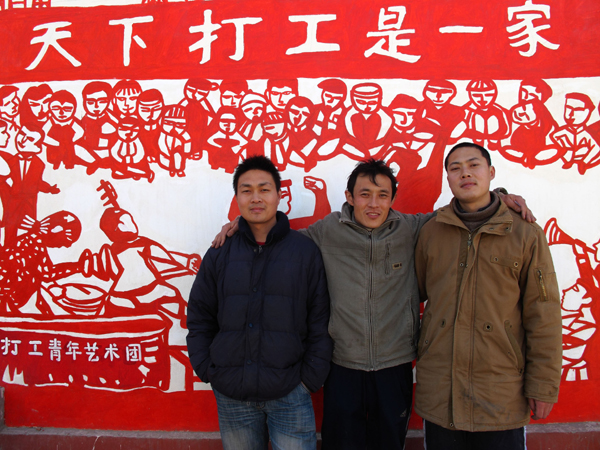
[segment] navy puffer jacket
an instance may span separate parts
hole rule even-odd
[[[187,342],[191,364],[202,381],[209,382],[219,392],[233,399],[248,401],[264,401],[284,397],[303,381],[310,391],[316,391],[322,386],[328,373],[333,344],[327,330],[329,317],[329,300],[325,272],[319,249],[311,240],[290,229],[286,215],[278,211],[276,224],[270,232],[264,245],[257,244],[246,221],[240,217],[239,232],[218,249],[211,248],[205,255],[190,294],[187,323],[188,331]]]

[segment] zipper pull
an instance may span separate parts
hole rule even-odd
[[[468,240],[468,248],[469,250],[472,244],[472,235],[473,234],[469,233]]]

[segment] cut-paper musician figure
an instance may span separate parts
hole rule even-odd
[[[80,271],[83,266],[80,262],[67,262],[54,264],[50,258],[48,248],[70,247],[79,238],[81,231],[81,224],[78,218],[71,213],[63,211],[52,214],[39,222],[28,216],[21,225],[23,233],[14,244],[0,248],[0,315],[18,315],[26,313],[34,313],[46,315],[52,315],[52,309],[40,292],[43,283],[48,283],[48,289],[55,284],[57,280],[67,277]]]
[[[99,191],[103,191],[106,209],[100,220],[100,227],[110,241],[109,245],[105,243],[97,254],[87,254],[86,269],[86,276],[93,275],[103,280],[112,281],[108,294],[105,314],[109,316],[138,315],[158,313],[169,322],[185,329],[185,311],[186,303],[178,289],[167,282],[171,278],[195,274],[199,267],[201,259],[198,254],[186,254],[167,250],[163,245],[149,238],[140,236],[137,224],[131,214],[119,206],[115,190],[109,182],[102,181]]]
[[[599,349],[597,323],[600,318],[600,240],[590,247],[581,240],[573,238],[560,229],[554,217],[546,223],[545,230],[549,245],[555,245],[562,244],[571,246],[574,254],[579,272],[579,277],[573,285],[563,290],[561,299],[563,323],[563,352],[562,379],[568,381],[586,380],[600,377],[599,367],[590,362],[596,361]]]

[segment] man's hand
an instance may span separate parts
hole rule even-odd
[[[218,248],[222,246],[225,242],[227,238],[233,236],[237,232],[239,228],[238,224],[239,220],[239,216],[229,223],[224,225],[221,231],[217,234],[212,242],[211,247]]]
[[[499,194],[508,207],[517,212],[521,213],[521,217],[525,220],[531,223],[535,222],[536,218],[528,207],[527,207],[525,199],[518,195],[514,194],[509,194],[505,195]]]
[[[531,418],[534,420],[544,419],[548,417],[553,407],[553,404],[530,398],[528,398],[528,402],[531,410],[533,414]]]

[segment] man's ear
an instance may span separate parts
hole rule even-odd
[[[350,192],[351,191],[346,190],[345,193],[347,202],[352,206],[354,206],[353,196],[352,195]]]
[[[490,168],[490,180],[493,180],[495,177],[495,168],[496,167],[492,166]]]

